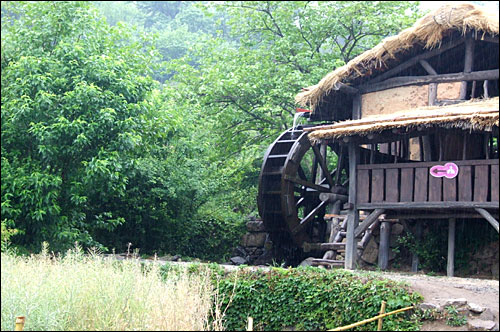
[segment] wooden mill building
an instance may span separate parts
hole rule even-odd
[[[417,21],[415,25],[383,41],[378,45],[325,76],[318,84],[305,89],[295,98],[298,103],[312,111],[309,120],[322,122],[303,129],[316,150],[321,151],[321,147],[334,144],[347,156],[344,165],[348,180],[347,193],[333,190],[322,195],[320,209],[329,206],[344,194],[343,208],[348,211],[345,256],[345,268],[353,269],[356,265],[356,249],[362,233],[382,215],[390,219],[447,219],[449,223],[448,234],[448,275],[453,275],[453,259],[456,218],[476,218],[474,223],[483,219],[499,231],[499,156],[498,152],[499,122],[499,22],[497,14],[491,14],[472,4],[447,5]],[[382,222],[379,258],[383,268],[387,253],[383,248],[390,222]],[[310,221],[314,210],[299,220],[297,226],[289,224],[289,232],[296,234],[302,225]],[[363,213],[368,216],[360,224],[359,213]],[[283,175],[282,180],[301,181]]]

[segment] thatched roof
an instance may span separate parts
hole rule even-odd
[[[444,37],[452,31],[459,31],[464,34],[470,29],[480,33],[475,37],[480,39],[486,34],[499,35],[499,22],[498,13],[487,12],[482,8],[473,4],[463,3],[461,4],[447,4],[417,21],[413,26],[402,31],[397,35],[386,38],[374,48],[363,53],[327,75],[317,84],[307,88],[295,97],[297,103],[314,111],[323,98],[333,90],[337,90],[338,83],[348,84],[358,77],[369,76],[375,72],[379,74],[388,69],[386,65],[386,61],[396,59],[404,52],[417,45],[422,45],[426,49],[431,49],[435,47],[439,47]]]
[[[315,143],[322,139],[338,138],[346,136],[359,135],[366,135],[370,133],[375,133],[390,129],[399,128],[425,127],[438,126],[448,128],[457,128],[475,130],[491,130],[492,126],[499,126],[499,98],[495,97],[487,100],[471,100],[458,104],[438,107],[434,106],[425,107],[402,111],[389,115],[380,115],[368,117],[358,120],[343,121],[335,124],[309,128],[305,129],[310,132],[308,136],[311,141]]]

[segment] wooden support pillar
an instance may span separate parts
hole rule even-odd
[[[447,276],[449,277],[453,277],[454,275],[454,263],[455,241],[455,235],[456,221],[453,217],[449,219],[448,241],[448,247],[447,268]]]
[[[391,222],[382,222],[380,228],[380,240],[378,258],[378,265],[380,269],[385,270],[388,268],[389,258],[390,243],[391,227]]]
[[[469,73],[471,72],[473,68],[474,48],[474,42],[473,38],[472,33],[468,32],[466,36],[465,43],[464,69],[464,73]],[[460,91],[459,99],[464,100],[466,99],[467,89],[467,81],[462,81]]]
[[[415,237],[417,242],[420,242],[422,237],[422,222],[424,221],[418,220],[417,219],[416,224]],[[412,254],[411,272],[418,272],[419,258],[417,254],[415,253]]]
[[[493,217],[487,210],[480,208],[475,208],[476,211],[483,217],[494,227],[497,232],[499,232],[499,222],[495,219]]]
[[[354,142],[350,142],[348,146],[349,170],[349,196],[348,200],[349,204],[348,221],[346,239],[347,239],[345,257],[345,269],[355,269],[357,256],[357,240],[354,233],[359,223],[359,213],[356,202],[356,189],[357,185],[356,168],[359,158],[359,146]]]

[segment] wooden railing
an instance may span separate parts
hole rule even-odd
[[[469,160],[403,163],[357,165],[357,186],[356,199],[358,208],[372,208],[383,207],[408,208],[457,207],[471,207],[498,208],[499,196],[499,159],[486,159],[484,160]],[[451,179],[444,177],[435,177],[430,174],[430,168],[436,165],[443,165],[448,162],[453,162],[459,167],[458,176]]]

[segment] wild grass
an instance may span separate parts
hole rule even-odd
[[[25,330],[59,330],[63,331],[80,330],[105,330],[109,331],[142,330],[161,330],[165,331],[184,330],[218,330],[222,329],[221,310],[216,305],[214,310],[213,300],[217,295],[208,273],[189,274],[185,272],[172,273],[162,278],[157,264],[142,265],[136,260],[117,261],[94,254],[85,254],[78,248],[68,252],[64,257],[54,257],[45,250],[39,255],[27,257],[19,257],[6,253],[1,253],[1,330],[14,330],[15,316],[26,316]]]

